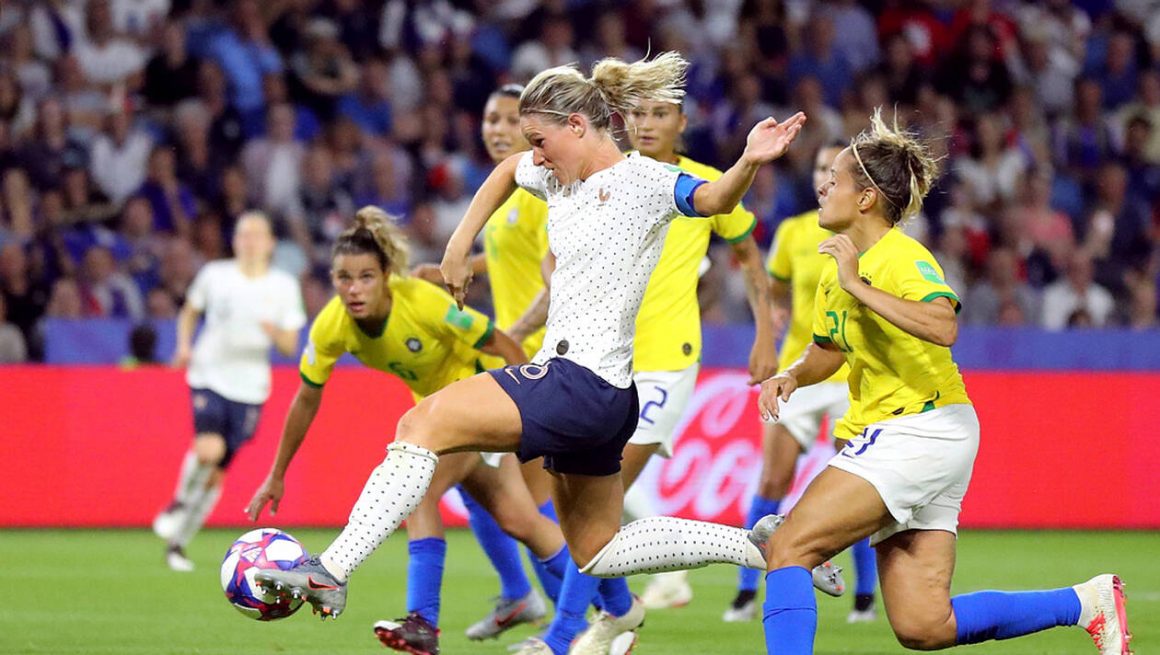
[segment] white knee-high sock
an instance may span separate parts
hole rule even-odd
[[[196,495],[188,501],[184,520],[173,540],[173,544],[184,548],[188,544],[201,528],[207,518],[212,512],[221,496],[223,484],[216,484],[208,488],[203,487]]]
[[[425,448],[402,442],[395,442],[387,447],[388,454],[382,463],[373,470],[349,517],[348,523],[342,532],[320,556],[321,562],[332,573],[344,580],[412,513],[426,493],[432,479],[438,459],[436,454]]]
[[[196,498],[204,491],[207,482],[216,467],[199,463],[197,455],[190,449],[184,456],[180,470],[177,486],[175,490],[174,499],[188,508]]]
[[[667,517],[653,517],[632,522],[621,528],[609,543],[581,571],[586,574],[601,577],[618,577],[642,573],[654,573],[703,567],[713,563],[726,563],[761,569],[766,567],[765,559],[760,550],[749,539],[749,530],[707,522]]]

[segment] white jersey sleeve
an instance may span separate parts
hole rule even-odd
[[[555,191],[559,186],[553,173],[545,167],[534,165],[532,151],[527,151],[520,159],[517,165],[515,176],[516,184],[541,200],[546,200],[550,192]]]

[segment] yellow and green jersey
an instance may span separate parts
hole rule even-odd
[[[650,278],[637,319],[633,367],[635,371],[670,371],[684,369],[699,361],[702,347],[700,311],[696,293],[700,266],[707,251],[711,234],[715,233],[733,244],[745,239],[756,226],[756,218],[739,204],[732,212],[707,218],[684,217],[673,220],[668,231],[661,256]],[[721,177],[721,171],[680,156],[677,166],[685,172],[707,181],[713,181]]]
[[[479,365],[480,349],[490,340],[494,331],[494,323],[486,316],[471,308],[459,309],[450,295],[437,286],[416,278],[391,276],[388,283],[392,296],[390,314],[377,333],[368,333],[349,315],[339,297],[333,297],[314,321],[307,345],[300,360],[300,374],[303,382],[319,388],[327,382],[338,359],[347,351],[366,366],[397,376],[411,389],[417,399],[429,395],[455,381],[468,377],[482,370]]]
[[[854,437],[867,425],[894,417],[918,413],[950,404],[970,404],[961,375],[952,358],[950,349],[920,339],[905,332],[859,302],[839,287],[836,263],[831,260],[824,268],[817,288],[812,329],[814,342],[832,343],[842,351],[850,368],[848,381],[852,408],[837,425],[835,437],[847,439]],[[859,256],[859,273],[864,281],[881,290],[907,300],[929,302],[944,297],[951,299],[957,311],[961,306],[957,295],[945,282],[942,270],[931,253],[918,242],[895,228]]]
[[[779,370],[785,370],[800,358],[810,341],[816,290],[824,267],[832,258],[818,252],[818,245],[834,234],[818,225],[818,210],[785,219],[779,226],[775,234],[767,265],[768,272],[777,280],[790,284],[792,307],[790,323],[779,353]],[[826,382],[843,382],[847,380],[848,368],[844,365]]]
[[[497,326],[503,330],[509,329],[523,314],[544,287],[541,264],[548,250],[547,223],[547,204],[521,188],[517,189],[500,208],[492,214],[484,228],[484,248]],[[525,339],[521,346],[529,357],[539,351],[546,330],[542,328]]]

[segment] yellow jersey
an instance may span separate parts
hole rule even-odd
[[[697,296],[697,289],[699,268],[708,248],[711,233],[715,233],[733,244],[745,239],[756,227],[756,218],[739,203],[732,212],[707,218],[678,217],[670,225],[660,258],[651,276],[637,317],[634,347],[634,371],[671,371],[685,369],[700,360],[702,342],[700,312]],[[721,177],[721,171],[681,156],[676,166],[684,171],[707,181],[713,181]]]
[[[544,287],[541,264],[548,250],[547,223],[547,204],[521,188],[516,190],[490,217],[484,227],[484,248],[497,326],[506,331],[519,319]],[[545,333],[544,327],[527,337],[521,345],[530,358],[540,349]]]
[[[970,404],[961,375],[952,358],[950,349],[920,339],[905,332],[859,302],[839,287],[836,263],[831,259],[824,268],[817,288],[812,329],[814,342],[833,343],[842,351],[850,368],[848,381],[852,408],[836,426],[835,437],[851,439],[870,424],[894,417],[918,413],[950,404]],[[944,280],[943,271],[931,253],[917,241],[895,227],[859,257],[859,273],[864,281],[886,292],[907,300],[929,302],[941,297],[950,298],[957,311],[962,307],[957,296]]]
[[[425,397],[453,382],[481,372],[478,349],[491,340],[495,324],[486,316],[471,308],[458,309],[452,297],[439,287],[417,278],[392,276],[388,283],[393,298],[388,319],[377,334],[366,332],[347,312],[339,297],[334,297],[313,321],[307,345],[300,359],[300,374],[304,383],[318,388],[327,382],[338,359],[348,352],[364,365],[396,376],[406,384],[417,398]]]
[[[779,370],[785,370],[800,358],[811,340],[815,293],[824,267],[832,258],[818,252],[818,245],[834,234],[818,225],[818,210],[785,219],[777,228],[767,263],[767,270],[777,280],[790,284],[792,307],[789,327],[784,338],[779,355]],[[843,366],[825,382],[843,382],[847,380],[848,368]]]

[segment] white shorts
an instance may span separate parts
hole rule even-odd
[[[640,411],[637,428],[628,443],[639,445],[660,445],[656,453],[663,457],[671,456],[675,430],[694,391],[700,364],[695,364],[678,371],[638,372],[634,374],[634,381],[637,387]]]
[[[849,410],[849,386],[844,382],[825,382],[800,388],[794,391],[789,400],[781,405],[777,422],[785,427],[789,433],[799,444],[804,452],[809,450],[817,438],[824,416],[829,418],[829,436],[832,440],[835,424]]]
[[[973,405],[955,404],[920,413],[871,424],[830,460],[829,466],[852,473],[870,482],[878,492],[894,520],[893,524],[870,536],[873,545],[903,530],[944,530],[956,534],[961,504],[969,483],[979,442],[980,427]]]

